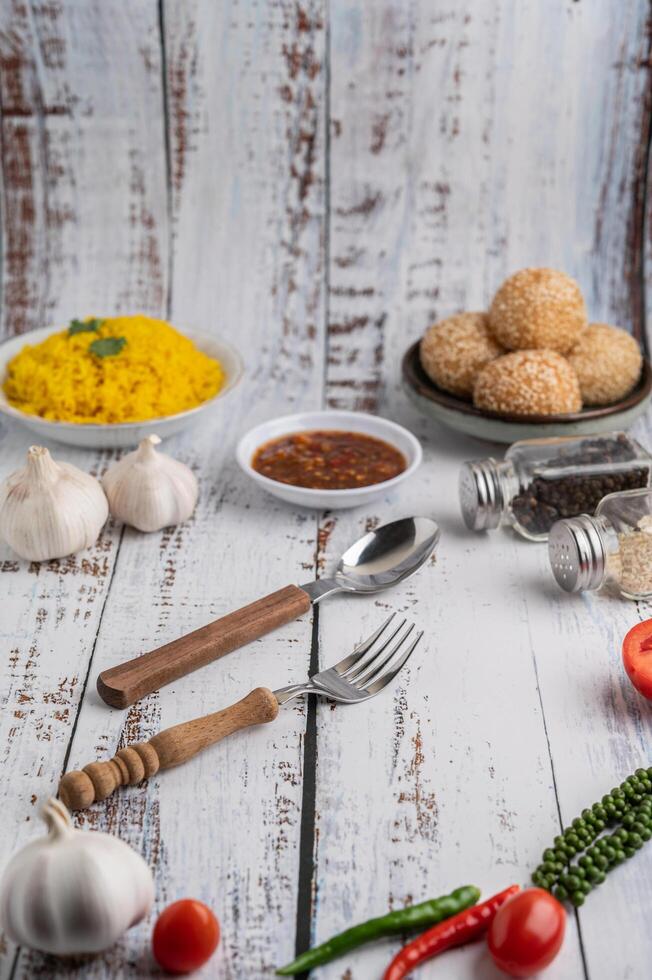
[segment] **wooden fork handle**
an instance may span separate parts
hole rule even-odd
[[[238,730],[274,720],[280,707],[275,696],[268,688],[256,688],[241,700],[223,710],[171,727],[157,734],[148,741],[123,748],[110,761],[90,763],[81,771],[72,771],[64,775],[59,786],[58,794],[65,806],[72,810],[86,808],[96,801],[105,799],[121,785],[134,785],[153,775],[159,770],[176,766],[190,759],[204,749]]]
[[[298,587],[290,585],[159,648],[102,672],[97,679],[97,690],[105,703],[118,708],[125,708],[148,694],[291,621],[309,610],[311,601],[307,593]]]

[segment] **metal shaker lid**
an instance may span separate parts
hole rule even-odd
[[[588,515],[582,515],[557,521],[550,530],[548,542],[548,549],[551,568],[558,585],[567,592],[589,591],[599,589],[605,580],[607,552],[598,522]]]
[[[467,527],[476,531],[498,528],[505,504],[496,461],[492,457],[484,460],[467,462],[462,465],[459,478],[459,497],[462,516]]]

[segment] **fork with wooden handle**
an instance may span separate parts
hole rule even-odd
[[[240,701],[220,711],[174,726],[159,733],[148,741],[123,748],[110,761],[89,763],[82,771],[72,771],[64,775],[59,786],[59,797],[69,809],[82,809],[109,796],[121,785],[134,785],[155,774],[160,769],[167,769],[187,761],[204,749],[238,730],[274,720],[280,705],[301,694],[316,693],[343,703],[354,704],[371,698],[391,682],[408,660],[423,634],[419,632],[411,638],[414,628],[403,619],[398,625],[388,630],[394,618],[394,613],[374,633],[337,664],[314,675],[305,682],[274,691],[261,687],[255,689]]]

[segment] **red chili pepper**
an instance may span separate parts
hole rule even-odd
[[[520,885],[513,885],[484,902],[474,906],[431,928],[401,949],[389,965],[382,980],[402,980],[423,962],[450,948],[464,944],[478,938],[486,932],[497,911],[506,901],[520,890]]]

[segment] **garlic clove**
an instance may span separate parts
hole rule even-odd
[[[32,446],[28,451],[26,465],[9,476],[0,487],[0,535],[20,557],[33,561],[43,561],[63,557],[91,546],[96,540],[108,516],[108,504],[100,483],[90,475],[67,463],[56,462],[45,447]]]
[[[110,513],[116,518],[142,531],[151,532],[187,521],[194,511],[198,495],[198,485],[195,476],[187,466],[167,455],[156,451],[155,447],[162,441],[155,434],[142,439],[139,447],[109,468],[102,479],[102,484],[109,502]]]
[[[31,842],[15,854],[6,869],[0,885],[0,925],[14,942],[54,955],[75,955],[99,952],[113,944],[125,931],[146,916],[153,904],[154,889],[151,871],[141,856],[123,841],[109,834],[76,830],[72,824],[69,813],[61,801],[50,799],[41,813],[48,826],[48,835]]]

